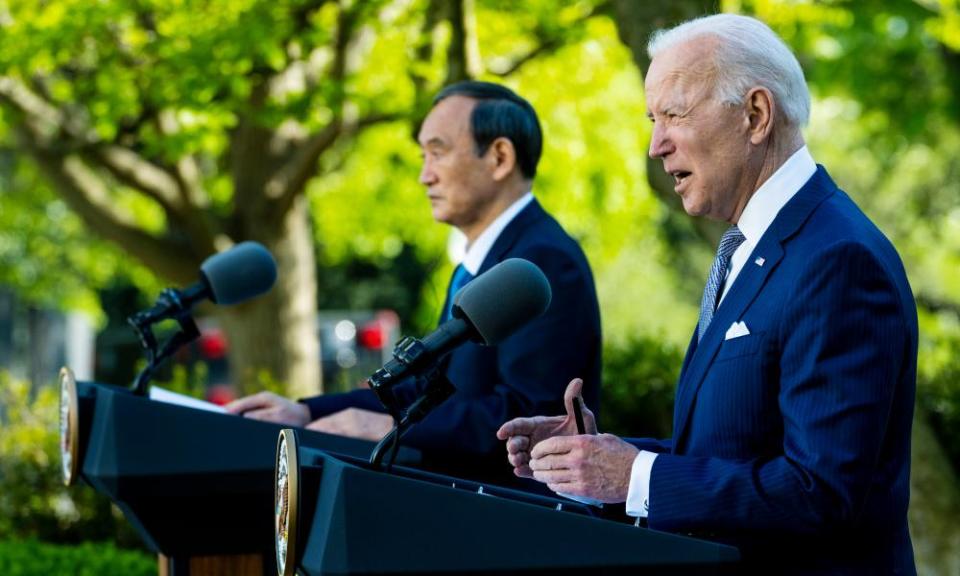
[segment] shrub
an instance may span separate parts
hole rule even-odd
[[[55,545],[31,540],[16,540],[12,541],[0,541],[0,574],[7,576],[44,576],[70,574],[78,576],[153,576],[157,571],[157,560],[151,555],[140,551],[122,550],[117,548],[111,543],[93,543],[89,542],[74,546]]]
[[[21,539],[36,539],[54,542],[78,542],[82,540],[113,540],[125,545],[139,545],[139,539],[110,501],[86,485],[67,487],[62,485],[58,444],[59,390],[56,386],[42,386],[32,395],[29,383],[12,378],[6,371],[0,371],[0,483],[0,540]]]
[[[673,402],[675,387],[683,357],[679,348],[656,337],[645,335],[633,338],[622,344],[609,344],[604,348],[603,369],[603,389],[600,418],[601,431],[629,437],[649,437],[666,438],[670,436],[672,428]]]
[[[933,427],[955,470],[960,474],[960,337],[956,334],[947,334],[935,339],[929,339],[921,349],[918,374],[917,403],[927,410]]]

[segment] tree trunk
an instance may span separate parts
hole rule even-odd
[[[629,49],[641,76],[645,76],[650,63],[646,48],[651,35],[657,30],[674,26],[686,20],[720,11],[716,1],[704,0],[679,0],[667,2],[637,2],[633,0],[613,0],[612,4],[614,20],[620,40]],[[682,230],[691,224],[696,236],[712,246],[718,241],[727,225],[702,218],[688,219],[683,212],[682,202],[673,189],[673,178],[664,171],[660,160],[648,158],[646,163],[648,183],[658,199],[669,207],[668,217],[674,221],[666,223],[675,229]]]
[[[277,261],[278,277],[275,287],[267,295],[245,304],[217,310],[229,342],[230,366],[233,382],[241,392],[248,393],[267,387],[295,398],[317,394],[322,391],[319,344],[317,335],[316,318],[317,287],[314,246],[310,224],[307,199],[301,194],[284,217],[283,226],[271,228],[261,221],[247,222],[245,226],[249,238],[262,242],[273,254]]]
[[[918,407],[915,413],[913,429],[911,467],[911,499],[909,511],[910,530],[914,548],[918,573],[926,575],[955,575],[960,573],[960,492],[956,475],[948,458],[939,443],[922,409]]]

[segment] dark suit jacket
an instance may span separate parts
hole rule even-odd
[[[694,337],[687,352],[677,389],[672,441],[633,440],[639,448],[660,452],[652,467],[648,521],[651,528],[704,535],[740,546],[749,570],[756,573],[913,574],[915,569],[906,516],[909,496],[910,436],[915,390],[918,330],[916,308],[903,266],[893,246],[821,168],[784,207],[759,242],[723,302],[699,345]],[[744,321],[751,334],[725,341],[725,332],[736,321]]]
[[[424,453],[425,467],[456,476],[499,483],[518,484],[507,461],[504,444],[496,439],[495,432],[503,423],[515,417],[564,413],[562,398],[567,383],[576,376],[584,379],[584,400],[592,410],[598,411],[601,361],[601,334],[599,308],[592,274],[580,246],[534,201],[518,214],[501,233],[483,262],[478,274],[508,258],[521,258],[531,261],[543,270],[551,285],[553,300],[544,314],[494,348],[468,343],[448,354],[444,372],[457,389],[456,393],[404,437],[404,444],[419,449]],[[310,407],[314,419],[352,406],[384,412],[371,390],[358,390],[345,394],[320,396],[304,400]],[[421,383],[409,381],[392,388],[403,406],[409,405],[421,390]]]

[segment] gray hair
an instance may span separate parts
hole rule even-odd
[[[766,24],[755,18],[731,14],[718,14],[690,20],[670,29],[657,31],[648,42],[647,51],[651,59],[664,50],[698,37],[714,37],[720,41],[714,56],[717,73],[715,96],[721,102],[733,105],[742,104],[747,92],[755,86],[765,87],[772,92],[775,101],[783,111],[786,124],[799,127],[807,124],[810,112],[810,96],[803,72],[795,56],[783,41]]]

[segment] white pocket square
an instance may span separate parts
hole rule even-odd
[[[750,332],[746,325],[744,321],[734,322],[726,332],[725,336],[725,340],[729,340],[740,337],[749,335]]]

